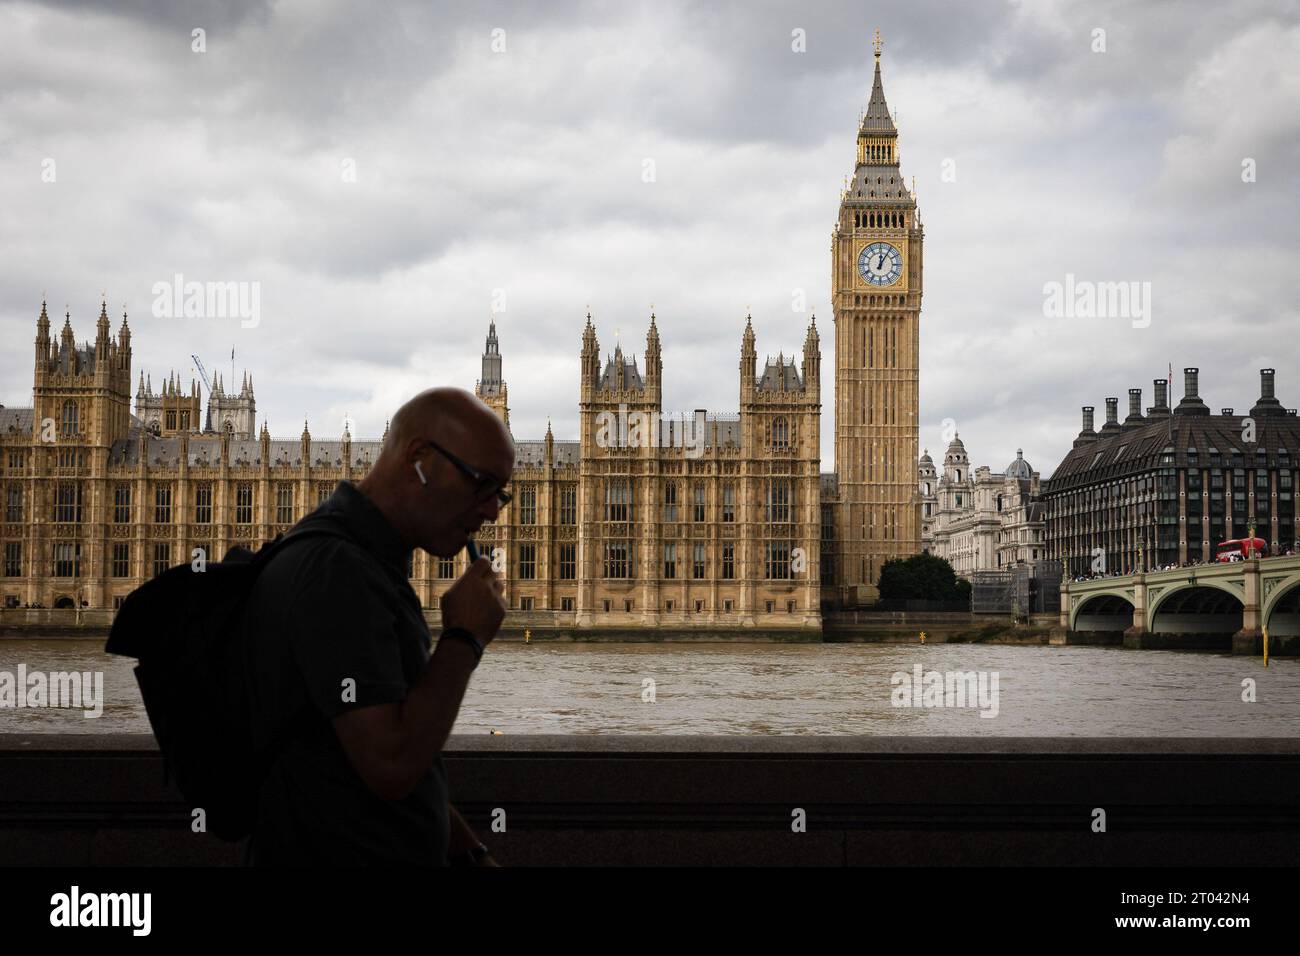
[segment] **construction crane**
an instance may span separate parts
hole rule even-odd
[[[191,357],[199,373],[200,377],[210,396],[212,393],[212,387],[209,382],[207,374],[202,362],[197,355],[192,354]]]

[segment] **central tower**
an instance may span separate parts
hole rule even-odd
[[[875,585],[885,559],[910,556],[921,551],[920,509],[917,488],[919,389],[919,325],[922,291],[922,230],[914,196],[907,190],[900,172],[897,130],[886,103],[881,76],[881,43],[878,29],[874,38],[875,72],[869,103],[857,134],[856,165],[852,181],[843,193],[832,241],[832,287],[836,350],[835,381],[835,461],[839,493],[835,530],[840,552],[839,598],[852,601],[854,585]]]

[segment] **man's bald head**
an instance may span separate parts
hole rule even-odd
[[[507,427],[494,411],[473,394],[460,388],[440,387],[423,391],[399,407],[392,419],[377,462],[357,487],[372,499],[408,543],[444,558],[456,554],[483,522],[496,520],[499,506],[492,489],[507,482],[514,468],[515,446]],[[476,481],[453,461],[453,457],[483,478]],[[429,446],[434,442],[442,451]]]
[[[437,387],[425,390],[404,403],[393,416],[381,452],[382,456],[401,455],[412,439],[432,439],[442,444],[487,432],[485,438],[494,443],[513,445],[513,441],[504,424],[495,412],[473,394],[463,389],[448,387]]]

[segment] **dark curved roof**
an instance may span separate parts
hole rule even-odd
[[[1053,493],[1087,485],[1097,481],[1146,472],[1159,466],[1164,448],[1171,448],[1175,467],[1187,467],[1190,451],[1195,450],[1195,464],[1204,467],[1252,467],[1259,458],[1257,451],[1263,449],[1269,467],[1276,466],[1281,452],[1285,450],[1289,465],[1300,458],[1300,417],[1288,414],[1263,417],[1256,420],[1256,443],[1242,441],[1244,415],[1176,415],[1080,443],[1070,450],[1048,480],[1046,492]],[[1214,450],[1219,454],[1217,460],[1211,457]]]

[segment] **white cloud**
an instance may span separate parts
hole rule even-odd
[[[576,434],[578,354],[588,304],[604,351],[642,352],[652,302],[664,344],[665,410],[735,410],[744,312],[752,308],[760,356],[800,349],[809,316],[791,312],[791,289],[803,288],[822,333],[824,470],[833,455],[833,326],[828,306],[830,228],[871,79],[870,24],[855,4],[802,7],[775,4],[435,8],[404,4],[369,20],[332,5],[204,6],[198,12],[15,4],[0,8],[0,243],[0,326],[6,343],[30,344],[42,289],[58,313],[68,300],[79,338],[91,335],[102,287],[114,313],[130,303],[137,369],[188,374],[191,352],[229,374],[229,348],[255,373],[259,406],[276,436],[297,436],[305,412],[314,432],[333,437],[349,413],[360,436],[376,437],[403,398],[437,381],[473,385],[494,289],[509,296],[498,321],[516,435]],[[922,344],[922,444],[938,455],[941,419],[954,417],[974,461],[1002,468],[1018,448],[1047,476],[1078,430],[1078,407],[1144,387],[1168,366],[1201,365],[1202,392],[1213,407],[1253,402],[1260,365],[1276,366],[1283,403],[1300,403],[1291,275],[1297,250],[1300,84],[1290,67],[1300,50],[1293,4],[1250,3],[1232,18],[1204,15],[1216,7],[1061,2],[945,8],[921,4],[885,14],[885,92],[900,117],[903,175],[916,178],[927,235]],[[262,282],[262,325],[150,318],[150,285],[177,272],[195,278]],[[1147,330],[1120,321],[1044,319],[1041,286],[1070,272],[1085,279],[1151,281],[1156,315]],[[11,405],[30,401],[30,346],[0,352],[0,398]],[[208,53],[189,52],[191,20],[208,28]],[[1241,157],[1257,158],[1259,182],[1240,183]],[[808,53],[790,52],[791,28],[807,30]],[[1088,48],[1094,26],[1108,29],[1106,54]],[[508,53],[492,54],[490,30],[505,27]],[[58,183],[40,182],[42,158],[57,160]],[[943,160],[956,160],[957,182],[940,181]],[[357,182],[342,181],[343,160],[356,160]],[[641,181],[645,158],[655,160],[657,182]]]

